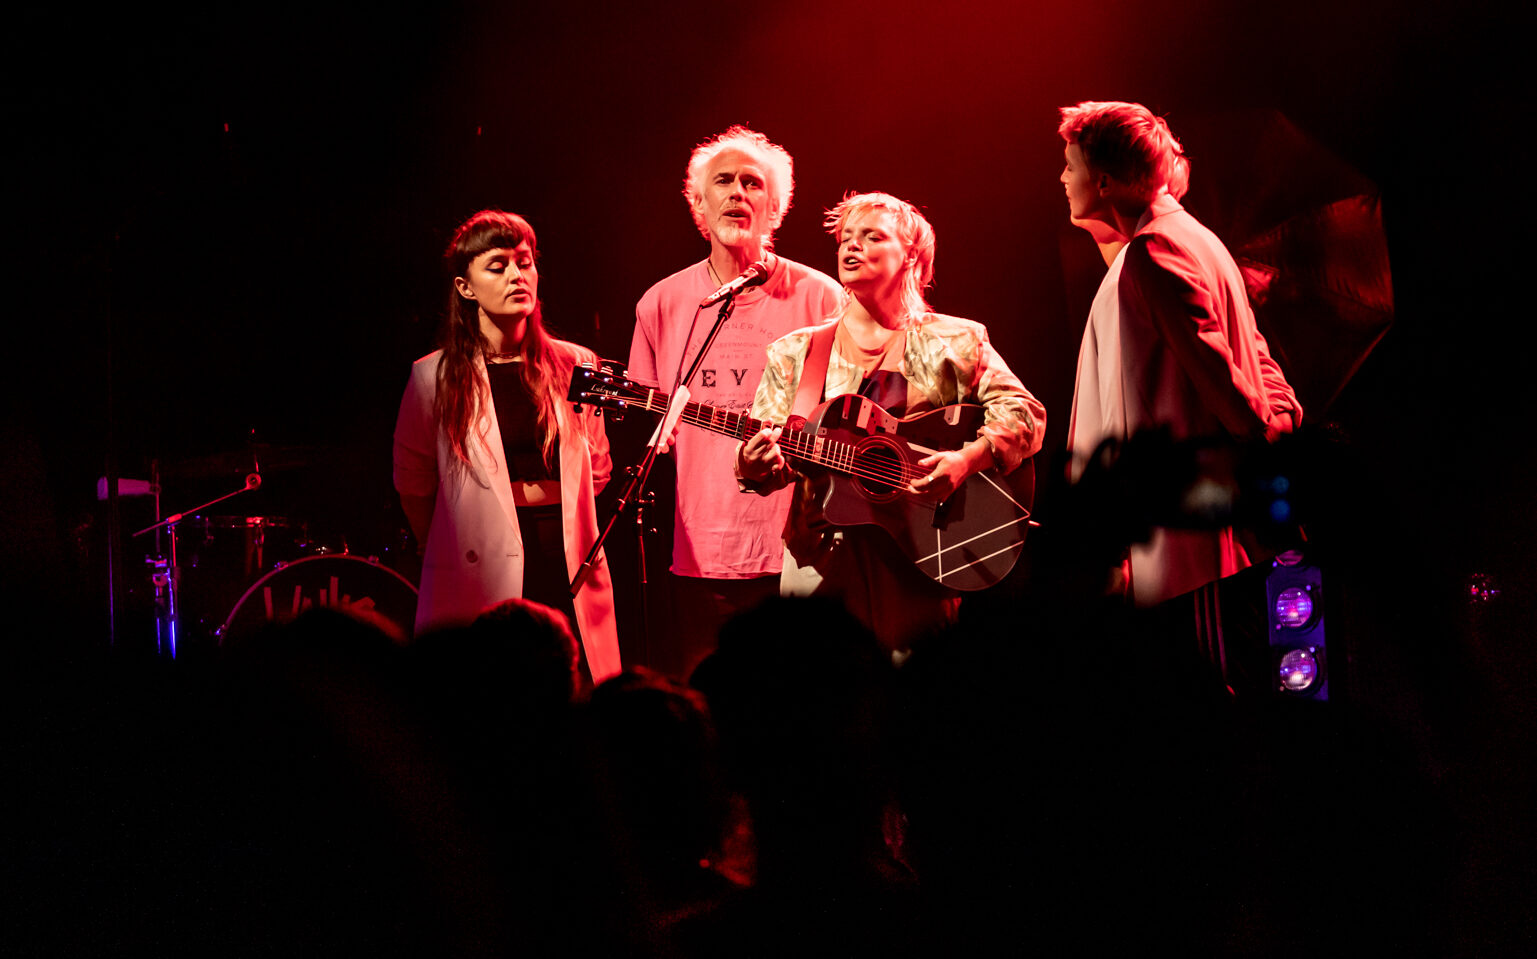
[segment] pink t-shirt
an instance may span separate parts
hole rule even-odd
[[[740,493],[734,475],[735,439],[682,424],[674,452],[678,475],[672,572],[679,575],[725,579],[744,579],[780,573],[782,562],[782,533],[789,502],[790,489],[768,497]],[[772,274],[765,284],[737,295],[734,312],[718,335],[690,386],[692,400],[743,414],[749,411],[764,367],[767,345],[790,331],[814,324],[834,314],[841,304],[841,287],[828,276],[796,262],[776,256]],[[638,383],[671,393],[682,361],[683,373],[707,338],[718,312],[718,305],[699,310],[698,303],[717,288],[704,260],[656,283],[640,298],[629,360],[629,376]]]

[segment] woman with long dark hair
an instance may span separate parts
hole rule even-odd
[[[497,210],[481,210],[458,228],[444,256],[451,287],[439,350],[415,362],[402,402],[394,440],[394,480],[411,527],[424,551],[416,633],[470,622],[488,606],[519,595],[564,610],[572,617],[594,683],[620,671],[609,569],[601,553],[574,602],[569,581],[598,535],[594,498],[610,477],[611,463],[602,418],[591,406],[578,414],[564,399],[574,365],[596,361],[591,350],[552,337],[545,329],[538,294],[537,244],[533,229],[521,216]]]

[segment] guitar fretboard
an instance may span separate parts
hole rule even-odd
[[[830,439],[796,428],[786,427],[777,441],[786,457],[815,464],[826,469],[902,487],[922,473],[910,472],[899,459],[893,457],[874,460],[870,457],[855,458],[858,450],[854,444]],[[690,425],[745,441],[764,427],[765,423],[744,413],[737,413],[696,402],[686,402],[680,414],[680,420]],[[649,411],[665,415],[671,401],[670,395],[654,389],[642,388],[644,395],[643,405]]]

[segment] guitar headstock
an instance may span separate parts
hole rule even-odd
[[[611,360],[599,360],[598,365],[582,364],[574,368],[566,398],[580,409],[583,404],[590,404],[601,409],[622,413],[632,402],[644,402],[646,390],[627,378],[625,365]]]

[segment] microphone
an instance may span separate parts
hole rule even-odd
[[[720,287],[700,302],[700,308],[708,307],[729,296],[733,296],[745,288],[763,284],[768,279],[770,272],[768,264],[764,259],[752,264],[740,275]]]
[[[247,475],[245,482],[245,490],[254,490],[259,489],[262,484],[262,479],[259,473],[252,473]]]

